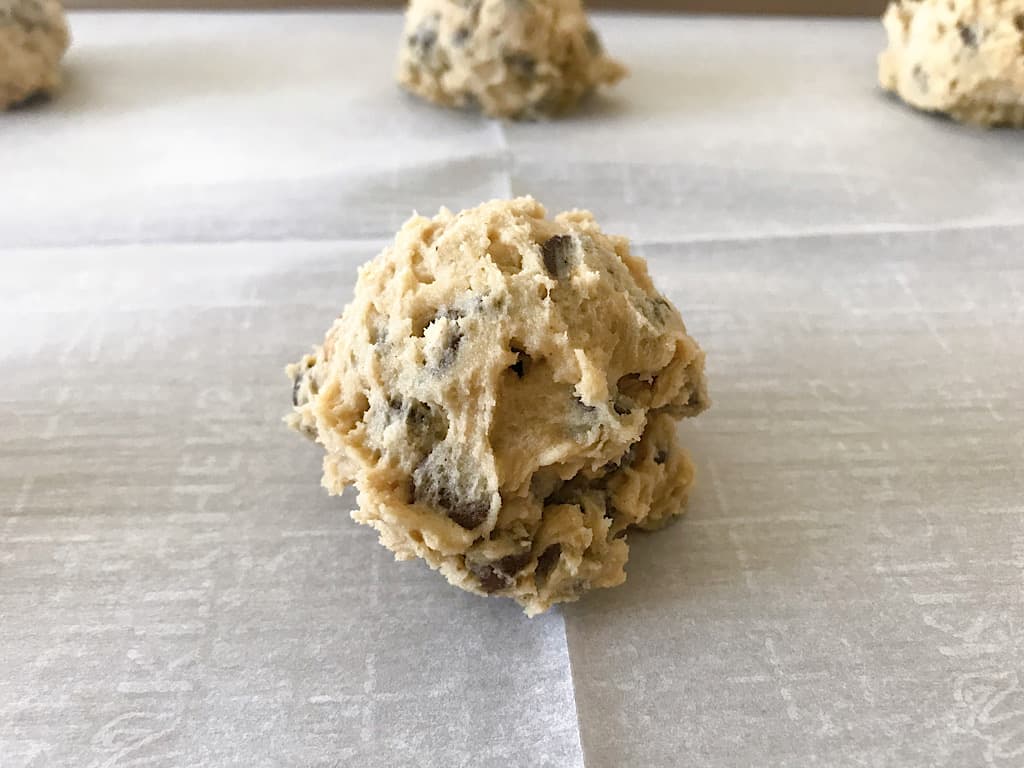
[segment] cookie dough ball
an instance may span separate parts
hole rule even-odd
[[[1024,126],[1024,0],[893,0],[883,18],[890,46],[879,58],[880,85],[919,109],[947,114],[959,121],[986,126]]]
[[[60,61],[69,45],[70,39],[63,9],[58,0],[0,0],[0,110],[19,104],[36,95],[53,93],[60,85]]]
[[[406,15],[406,25],[400,55],[399,82],[408,90],[428,100],[450,107],[477,106],[488,116],[527,119],[569,112],[598,85],[615,83],[625,75],[625,68],[605,55],[600,40],[589,23],[579,0],[411,0]]]
[[[399,232],[394,243],[361,269],[353,300],[315,351],[287,369],[293,381],[291,424],[325,448],[323,484],[333,494],[354,483],[360,492],[354,519],[378,529],[381,542],[401,559],[422,558],[455,585],[476,593],[512,597],[532,615],[596,587],[610,587],[623,582],[630,527],[656,528],[682,511],[694,472],[676,437],[677,419],[698,414],[708,406],[701,349],[687,333],[677,309],[654,288],[642,258],[631,255],[626,239],[603,234],[588,211],[571,211],[551,219],[533,198],[491,202],[455,215],[444,209],[436,218],[413,217]]]

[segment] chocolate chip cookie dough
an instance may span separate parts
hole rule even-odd
[[[882,87],[897,94],[906,102],[922,110],[945,113],[959,121],[986,126],[1024,126],[1024,0],[893,0],[882,18],[889,37],[889,47],[879,58],[879,77]]]
[[[548,220],[544,208],[531,198],[492,202],[455,214],[444,210],[434,219],[415,216],[402,227],[393,244],[361,268],[354,298],[315,350],[287,369],[293,382],[290,424],[321,444],[325,450],[323,484],[333,494],[354,483],[360,492],[354,519],[378,529],[381,542],[402,560],[420,557],[455,585],[474,593],[513,597],[531,616],[592,589],[624,582],[630,527],[655,529],[683,510],[694,471],[677,438],[677,418],[697,415],[708,406],[702,351],[686,331],[678,310],[655,289],[642,259],[631,254],[626,239],[603,234],[588,211],[570,211]]]
[[[412,93],[447,107],[477,106],[488,116],[521,119],[558,115],[572,110],[581,99],[600,85],[612,85],[625,75],[625,69],[605,54],[600,40],[589,23],[580,0],[411,0],[408,8],[399,64],[399,82]]]
[[[49,94],[60,86],[60,61],[70,42],[64,11],[58,0],[0,0],[0,110],[18,105],[35,96]]]

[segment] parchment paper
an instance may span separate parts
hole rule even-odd
[[[876,92],[873,60],[883,40],[877,23],[599,16],[608,47],[632,66],[633,78],[571,121],[508,126],[415,103],[391,85],[399,16],[386,14],[74,15],[68,90],[47,107],[0,117],[0,766],[11,766],[762,766],[1024,766],[1024,135],[973,130],[908,111]],[[700,471],[688,516],[662,534],[633,536],[628,584],[531,621],[510,604],[459,593],[420,563],[398,563],[346,515],[355,497],[329,498],[318,486],[320,453],[280,424],[290,393],[280,368],[317,340],[350,296],[357,266],[375,254],[413,209],[459,208],[511,193],[532,193],[551,208],[590,207],[609,231],[629,235],[707,352],[714,409],[681,429]]]

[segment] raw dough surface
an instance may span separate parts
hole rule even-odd
[[[988,126],[1024,126],[1024,0],[893,0],[883,18],[890,46],[879,58],[879,76],[881,85],[918,109],[945,113],[962,122]]]
[[[456,107],[477,106],[487,115],[520,119],[556,115],[570,111],[598,85],[613,84],[625,75],[625,68],[605,55],[600,39],[590,25],[580,0],[412,0],[408,7],[399,65],[399,82],[410,91],[437,104]]]
[[[334,494],[355,482],[360,494],[354,519],[377,528],[381,541],[401,559],[422,558],[463,590],[513,597],[532,615],[593,588],[621,584],[628,553],[626,534],[629,527],[657,528],[683,509],[694,472],[676,437],[676,420],[707,408],[703,353],[687,333],[677,309],[655,290],[643,260],[630,254],[626,239],[603,234],[588,211],[572,211],[548,220],[543,207],[531,198],[491,202],[455,215],[444,209],[434,220],[416,216],[404,225],[393,244],[361,268],[353,301],[329,331],[323,344],[287,370],[293,381],[291,425],[320,442],[325,450],[323,485]]]
[[[71,42],[63,9],[58,0],[0,0],[0,110],[17,105],[37,95],[53,93],[60,85],[60,60]]]

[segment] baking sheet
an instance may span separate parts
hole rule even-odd
[[[68,92],[47,107],[0,120],[0,667],[0,766],[231,765],[492,766],[1019,765],[1024,761],[1024,200],[1024,135],[973,131],[904,110],[874,90],[871,62],[883,36],[875,23],[600,16],[608,46],[632,65],[634,77],[578,118],[554,124],[505,125],[429,108],[404,97],[389,82],[399,17],[387,14],[75,15]],[[318,338],[350,295],[357,265],[375,254],[407,214],[529,191],[554,209],[591,207],[608,230],[630,235],[708,353],[714,409],[681,429],[700,470],[689,516],[660,535],[635,535],[627,585],[529,621],[513,605],[456,592],[420,563],[398,564],[346,515],[355,497],[329,498],[318,488],[319,454],[280,425],[289,390],[280,368]]]

